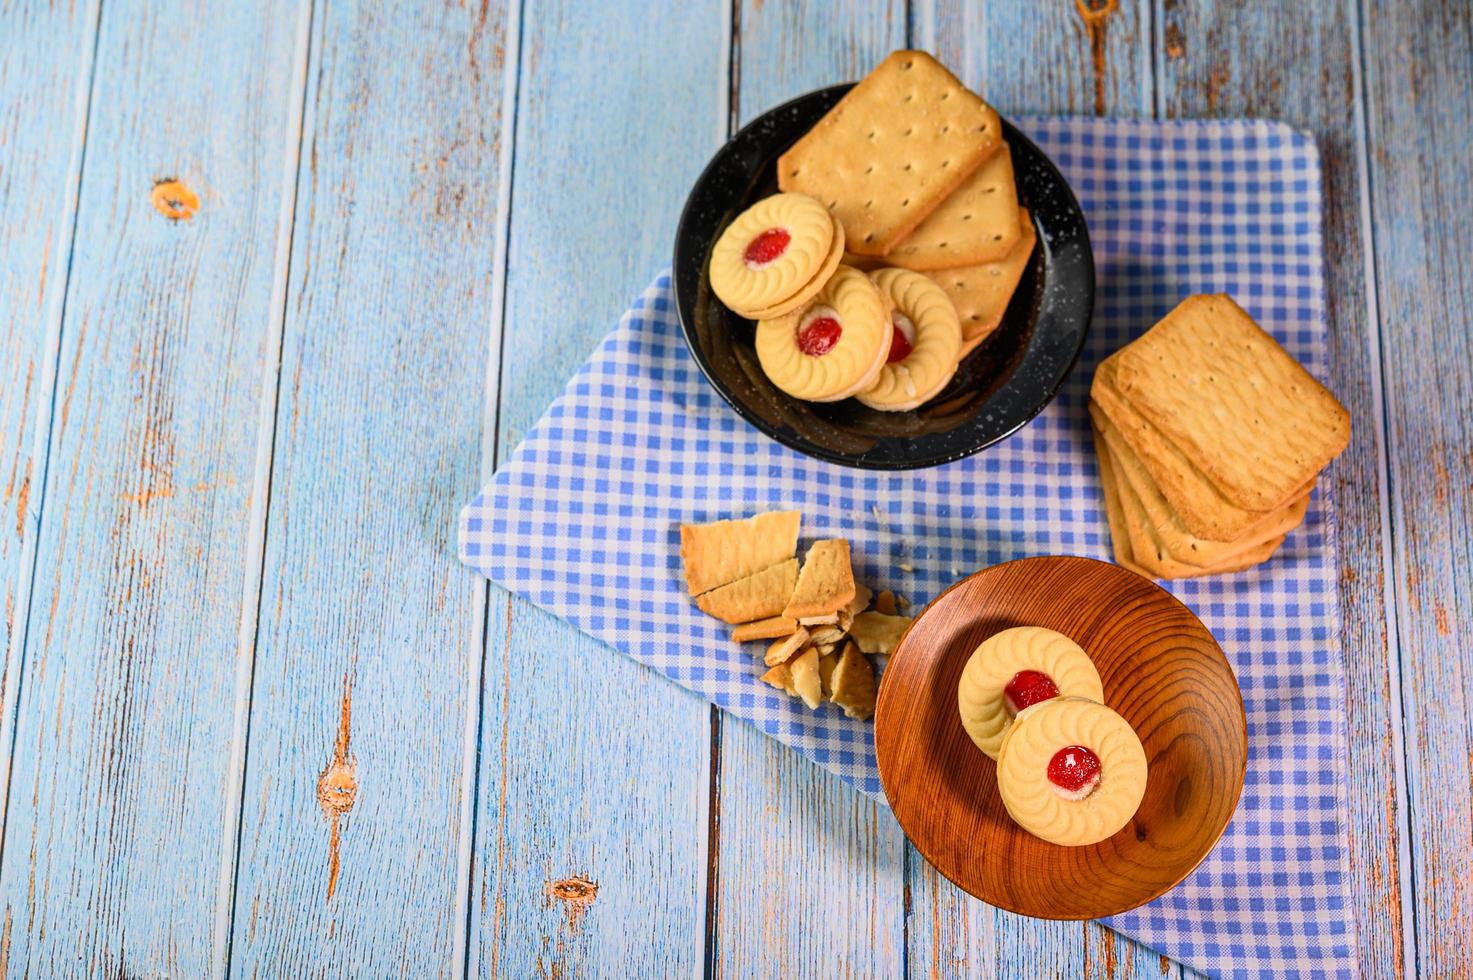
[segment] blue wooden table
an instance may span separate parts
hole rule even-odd
[[[892,48],[931,48],[1006,113],[1274,117],[1314,134],[1327,172],[1326,250],[1334,388],[1356,419],[1354,443],[1335,465],[1350,728],[1350,827],[1359,951],[1367,975],[1473,973],[1473,763],[1473,212],[1472,208],[1473,18],[1461,0],[1299,4],[1189,0],[874,0],[849,2],[485,0],[479,4],[194,0],[0,2],[0,647],[3,652],[0,976],[685,975],[1174,975],[1178,967],[1096,925],[1027,921],[967,899],[908,848],[890,813],[754,730],[466,571],[453,560],[453,518],[633,297],[669,261],[677,210],[700,167],[734,127],[787,96],[862,74]]]

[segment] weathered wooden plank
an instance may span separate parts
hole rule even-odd
[[[704,921],[710,709],[703,701],[519,599],[493,588],[487,631],[469,967],[474,976],[689,975],[700,970]],[[562,0],[527,0],[522,16],[505,335],[495,458],[504,459],[640,289],[670,260],[675,224],[686,190],[719,142],[726,120],[727,11],[722,3],[585,4]]]
[[[1369,194],[1390,468],[1392,539],[1389,593],[1395,598],[1410,796],[1411,877],[1416,895],[1403,897],[1403,914],[1415,917],[1415,952],[1408,965],[1427,977],[1473,975],[1473,952],[1466,939],[1473,926],[1473,855],[1469,851],[1470,762],[1473,758],[1473,578],[1469,515],[1473,515],[1473,427],[1466,407],[1473,398],[1473,342],[1466,327],[1473,312],[1473,275],[1469,262],[1473,223],[1466,199],[1473,176],[1466,121],[1473,109],[1473,12],[1466,3],[1426,1],[1360,5],[1367,103]],[[1385,806],[1390,803],[1384,786],[1368,779],[1361,792]],[[1362,823],[1361,837],[1374,845],[1383,823]]]
[[[1352,445],[1331,470],[1337,512],[1344,650],[1348,685],[1350,842],[1354,907],[1362,970],[1368,975],[1389,975],[1403,960],[1401,917],[1412,898],[1402,893],[1398,848],[1403,801],[1398,792],[1396,733],[1401,712],[1387,640],[1381,561],[1385,542],[1382,521],[1379,377],[1373,372],[1376,326],[1368,317],[1365,265],[1367,244],[1360,211],[1362,163],[1357,141],[1355,14],[1352,4],[1288,5],[1263,0],[1244,4],[1164,4],[1160,102],[1167,116],[1252,116],[1280,119],[1312,134],[1320,150],[1325,183],[1325,272],[1330,341],[1331,385],[1355,419]]]
[[[898,972],[904,957],[901,884],[903,841],[892,818],[838,780],[815,771],[807,762],[745,724],[725,723],[721,727],[719,799],[720,853],[713,960],[721,972],[745,976],[764,960],[807,965],[806,973],[828,969],[875,975]],[[904,11],[899,4],[845,5],[837,11],[744,3],[739,11],[733,68],[738,123],[806,90],[861,76],[891,49],[906,45]]]
[[[496,349],[494,247],[499,221],[504,6],[329,4],[315,9],[286,309],[233,922],[232,969],[241,976],[366,975],[456,975],[461,969],[463,860],[471,813],[464,738],[476,711],[484,587],[455,563],[449,538],[460,499],[476,484],[486,364]]]
[[[59,7],[0,10],[0,91],[6,95],[0,115],[0,275],[0,488],[0,656],[3,660],[0,707],[0,816],[8,786],[23,638],[29,613],[36,524],[39,518],[61,323],[83,155],[98,13],[96,3]]]
[[[737,977],[771,974],[776,965],[797,976],[900,976],[904,970],[903,837],[890,812],[750,725],[719,717],[718,785],[714,805],[720,833],[714,865],[714,913],[708,938],[713,973]],[[812,5],[744,2],[736,8],[733,67],[733,119],[738,125],[804,91],[861,77],[893,49],[906,45],[906,7],[901,2]]]
[[[1053,114],[1151,116],[1153,105],[1151,42],[1152,9],[1149,0],[1082,0],[1021,4],[979,4],[956,0],[915,0],[915,44],[933,51],[967,84],[978,88],[1004,115]]]
[[[69,269],[52,431],[21,687],[0,893],[6,906],[0,956],[13,975],[205,975],[216,961],[217,867],[231,833],[227,805],[241,600],[255,582],[249,521],[258,434],[254,425],[277,323],[272,286],[286,258],[277,244],[283,197],[292,189],[280,161],[296,147],[294,68],[304,56],[289,4],[162,4],[107,9],[101,17],[74,240],[68,227],[7,255],[6,265]],[[76,48],[93,46],[84,11],[74,25],[26,54],[78,68]],[[46,173],[13,173],[6,182],[45,209],[70,196]],[[20,147],[55,125],[41,89],[28,105],[6,82],[6,104],[34,117]],[[175,177],[199,196],[198,213],[185,219],[172,207],[190,194],[154,186]],[[26,311],[41,331],[44,312]]]
[[[1153,71],[1150,47],[1152,10],[1147,2],[986,5],[937,0],[917,4],[916,43],[924,48],[933,35],[933,50],[1008,116],[1032,113],[1150,116],[1153,111]],[[1029,975],[1063,975],[1100,972],[1109,977],[1178,975],[1180,968],[1148,949],[1097,924],[1045,922],[1012,915],[970,898],[936,873],[913,848],[908,851],[907,882],[910,899],[908,941],[910,975],[1012,975],[1024,964]]]

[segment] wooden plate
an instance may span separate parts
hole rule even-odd
[[[1237,805],[1245,775],[1247,752],[1246,718],[1238,683],[1215,639],[1188,608],[1151,581],[1112,564],[1079,557],[1040,557],[1013,561],[977,572],[948,589],[925,609],[904,636],[883,673],[875,719],[875,743],[882,784],[899,823],[921,854],[953,883],[986,902],[1017,913],[1051,919],[1090,919],[1120,913],[1160,896],[1190,873],[1215,845]],[[1100,672],[1107,704],[1128,720],[1141,738],[1150,767],[1144,800],[1133,820],[1115,836],[1092,846],[1068,847],[1048,843],[1024,831],[1007,814],[996,787],[996,764],[971,743],[957,716],[957,684],[966,661],[985,637],[1019,624],[1043,626],[1070,636],[1090,654]]]

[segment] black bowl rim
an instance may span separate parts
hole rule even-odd
[[[1067,204],[1078,214],[1083,255],[1087,267],[1085,324],[1072,355],[1048,391],[1014,425],[970,447],[916,459],[891,461],[871,460],[797,444],[744,405],[715,374],[686,319],[678,273],[696,188],[703,184],[721,160],[724,149],[766,118],[820,95],[847,93],[856,83],[848,82],[812,90],[790,99],[754,117],[716,150],[693,184],[677,222],[671,281],[675,310],[686,346],[707,382],[738,415],[769,438],[809,458],[870,471],[910,471],[932,468],[972,456],[1016,434],[1054,401],[1076,367],[1092,326],[1096,289],[1096,270],[1087,219],[1074,191],[1051,158],[1005,117],[1000,117],[1007,140],[1021,141],[1043,161],[1065,195]]]

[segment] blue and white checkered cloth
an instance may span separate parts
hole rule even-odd
[[[1056,553],[1111,556],[1085,404],[1097,361],[1146,329],[1189,293],[1229,292],[1314,373],[1324,377],[1327,357],[1322,274],[1321,177],[1312,141],[1274,123],[1031,119],[1021,126],[1054,159],[1079,196],[1091,227],[1100,284],[1092,331],[1081,361],[1055,403],[1017,435],[973,458],[919,473],[873,473],[813,461],[773,442],[739,419],[704,381],[681,340],[667,274],[646,290],[461,517],[458,548],[466,564],[757,726],[872,795],[881,796],[869,726],[827,707],[815,713],[759,682],[761,662],[729,640],[730,628],[701,614],[685,594],[678,555],[678,525],[781,508],[803,511],[802,541],[837,535],[851,539],[858,579],[924,603],[969,571],[1017,557]],[[1344,765],[1346,730],[1331,482],[1322,480],[1304,522],[1269,564],[1244,573],[1175,583],[1170,588],[1211,627],[1237,672],[1247,709],[1251,753],[1242,801],[1219,845],[1193,875],[1165,896],[1107,924],[1201,971],[1232,976],[1347,976],[1357,968],[1348,899]]]

